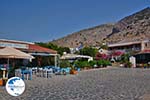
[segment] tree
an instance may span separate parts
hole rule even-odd
[[[57,50],[60,55],[63,55],[63,52],[70,53],[70,49],[67,47],[59,47]]]
[[[87,55],[92,57],[96,57],[95,56],[98,51],[97,49],[90,47],[84,47],[84,48],[80,50],[80,55]]]
[[[131,55],[127,54],[123,54],[121,57],[122,64],[123,63],[125,63],[129,61],[129,56]]]
[[[69,61],[67,60],[62,60],[60,63],[60,67],[63,68],[71,67],[71,65]]]
[[[58,50],[59,47],[56,45],[52,43],[46,43],[40,42],[35,44],[37,44],[37,45],[48,48],[55,50]]]
[[[106,45],[102,45],[101,48],[107,50],[108,48],[108,46]]]
[[[74,63],[75,67],[80,68],[86,68],[84,67],[91,68],[92,67],[88,61],[77,61],[75,62]]]
[[[51,49],[55,50],[59,53],[58,54],[62,55],[64,51],[65,52],[70,53],[70,49],[67,47],[60,47],[52,43],[46,43],[40,42],[35,44],[37,44],[37,45]]]

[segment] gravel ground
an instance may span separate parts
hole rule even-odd
[[[118,68],[109,68],[107,69],[99,69],[79,72],[77,75],[70,75],[62,76],[64,75],[52,76],[54,77],[48,79],[39,77],[33,76],[33,80],[27,80],[25,81],[26,85],[26,90],[21,96],[17,97],[13,97],[8,94],[5,89],[5,87],[0,87],[0,100],[146,100],[150,100],[150,97],[149,99],[145,99],[142,96],[150,94],[150,69],[138,69]]]

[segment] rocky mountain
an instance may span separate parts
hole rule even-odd
[[[108,43],[120,42],[135,41],[146,39],[150,39],[150,8],[148,8],[150,7],[146,8],[142,10],[141,11],[126,17],[116,23],[113,28],[112,33],[107,36],[107,39],[106,39]]]
[[[71,47],[77,47],[81,45],[81,44],[89,46],[93,45],[92,46],[99,44],[104,38],[111,33],[113,28],[113,24],[106,24],[98,26],[91,28],[82,30],[78,32],[76,32],[67,36],[51,42],[60,46]]]
[[[57,40],[51,41],[53,43],[60,46],[69,47],[77,47],[81,45],[79,44],[83,44],[85,46],[99,46],[102,42],[113,43],[119,42],[136,41],[146,39],[150,39],[150,7],[148,7],[138,12],[126,17],[122,19],[116,23],[112,24],[105,24],[94,27],[87,29],[82,30],[78,32],[73,33],[65,37],[61,38]]]

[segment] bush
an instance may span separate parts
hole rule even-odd
[[[84,67],[89,68],[95,67],[93,66],[96,65],[99,67],[105,67],[109,65],[111,65],[110,61],[106,60],[97,60],[99,61],[93,60],[95,61],[89,61],[91,62],[85,61],[77,61],[74,63],[75,67],[80,68],[86,68]]]
[[[60,67],[63,68],[71,67],[71,65],[69,61],[67,60],[62,60],[60,63]]]
[[[98,60],[97,63],[98,66],[101,67],[103,66],[103,60]]]
[[[132,67],[132,63],[128,61],[125,63],[125,67],[127,68],[131,68]]]
[[[125,63],[129,61],[129,54],[123,54],[121,57],[121,63]]]
[[[91,68],[91,66],[89,62],[88,61],[85,61],[81,62],[82,69],[83,68],[87,67],[85,68]]]
[[[90,63],[87,61],[77,61],[74,63],[75,67],[82,68],[88,67],[89,69],[91,67]]]
[[[97,65],[97,61],[94,60],[89,62],[90,66],[94,67],[94,65]]]
[[[106,66],[111,65],[110,61],[106,60],[99,60],[98,62],[97,60],[97,65],[100,67],[108,67]]]
[[[109,64],[110,63],[106,60],[103,60],[103,67],[107,67]]]
[[[148,68],[148,64],[144,64],[144,68]]]
[[[97,49],[90,47],[85,47],[79,51],[80,55],[87,55],[92,57],[96,57],[95,56],[98,51]]]

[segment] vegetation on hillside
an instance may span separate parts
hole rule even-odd
[[[59,53],[58,54],[62,55],[64,51],[65,52],[70,53],[70,49],[68,47],[64,47],[58,46],[52,43],[46,43],[40,42],[35,44],[37,44],[37,45],[51,49],[55,50]]]
[[[80,56],[81,55],[85,55],[93,57],[95,57],[95,56],[98,51],[97,49],[90,47],[85,47],[79,51]]]

